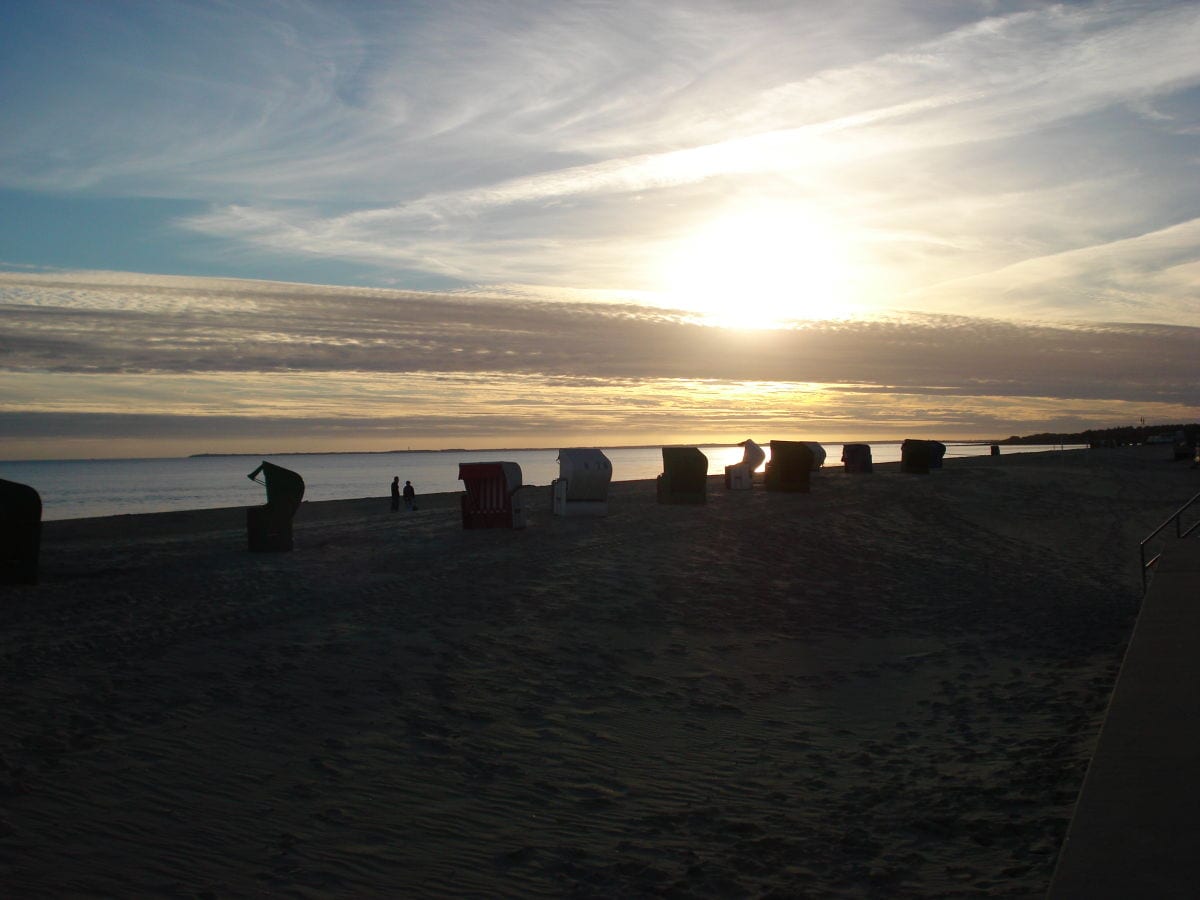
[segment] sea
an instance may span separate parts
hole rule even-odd
[[[43,520],[52,520],[255,505],[265,503],[265,488],[247,477],[265,459],[301,474],[305,482],[305,501],[388,497],[392,477],[412,482],[418,494],[461,491],[458,463],[502,460],[519,463],[525,485],[547,485],[558,476],[558,449],[523,449],[519,450],[461,450],[262,455],[225,455],[173,458],[0,461],[0,478],[33,486],[43,499]],[[614,481],[653,479],[662,472],[661,447],[601,448],[612,463]],[[725,466],[742,460],[741,446],[710,445],[699,447],[709,460],[709,474],[722,474]],[[977,443],[947,443],[947,458],[989,455],[990,446]],[[899,461],[900,442],[871,442],[874,463]],[[1073,449],[1072,445],[1003,445],[1003,454]],[[825,444],[828,467],[840,467],[842,444]]]

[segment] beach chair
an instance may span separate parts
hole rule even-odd
[[[558,479],[552,480],[553,514],[563,516],[606,516],[608,511],[607,492],[612,476],[611,463],[600,449],[564,449],[559,451],[558,459],[560,470]]]
[[[945,447],[939,442],[915,439],[907,439],[902,442],[901,449],[901,472],[911,474],[929,474],[930,469],[934,467],[941,468],[941,456],[937,454],[935,446],[941,447],[941,454],[944,455]],[[934,464],[935,455],[938,463]]]
[[[34,488],[21,483],[0,479],[0,584],[15,585],[36,585],[38,580],[38,563],[40,548],[42,505],[40,496]]]
[[[656,498],[660,504],[705,504],[707,499],[707,483],[708,459],[697,447],[663,447],[662,451],[664,471],[656,479]]]
[[[813,456],[812,471],[818,471],[825,463],[827,456],[827,452],[823,446],[817,442],[807,441],[803,442],[810,450]]]
[[[844,445],[841,459],[844,465],[844,472],[854,474],[866,474],[873,473],[873,465],[871,448],[868,444],[857,443]]]
[[[766,467],[764,481],[767,491],[796,492],[809,492],[811,473],[814,467],[812,450],[805,442],[772,440],[770,444],[771,450],[771,458]]]
[[[939,469],[943,468],[943,461],[946,451],[946,446],[941,442],[935,440],[927,441],[930,447],[930,460],[929,464],[931,469],[935,468]]]
[[[458,478],[464,482],[465,492],[460,499],[463,529],[496,528],[523,529],[526,525],[525,506],[521,503],[522,475],[520,467],[516,462],[488,462],[460,463]]]
[[[265,461],[247,476],[250,480],[265,485],[268,502],[264,506],[248,507],[247,512],[248,549],[252,552],[286,552],[294,549],[292,521],[304,495],[305,485],[300,475],[283,467]],[[262,481],[257,478],[261,473]]]
[[[740,490],[751,490],[753,483],[753,474],[762,463],[765,458],[765,453],[758,444],[749,439],[740,443],[744,448],[743,461],[725,467],[724,483],[727,489]]]

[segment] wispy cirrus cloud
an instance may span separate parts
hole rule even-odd
[[[461,186],[425,184],[401,202],[329,213],[316,206],[244,204],[217,207],[184,223],[203,233],[237,238],[280,253],[297,251],[436,272],[469,283],[520,282],[626,291],[654,290],[653,258],[692,222],[719,214],[731,197],[773,196],[822,211],[873,277],[858,299],[871,309],[898,303],[881,285],[897,285],[911,307],[923,308],[926,288],[951,279],[1001,273],[1022,262],[1132,238],[1176,224],[1183,204],[1175,184],[1190,184],[1194,159],[1171,159],[1157,178],[1141,170],[1120,145],[1132,133],[1141,158],[1163,160],[1165,143],[1195,118],[1195,105],[1185,104],[1172,114],[1158,113],[1147,137],[1147,111],[1158,97],[1167,105],[1200,82],[1200,66],[1190,49],[1200,37],[1200,16],[1193,7],[1167,6],[1140,16],[1124,8],[1050,7],[970,22],[896,51],[811,69],[804,58],[766,74],[733,63],[734,76],[747,79],[742,91],[730,92],[728,81],[703,78],[693,62],[693,82],[676,90],[638,95],[639,107],[659,112],[652,121],[631,110],[618,76],[605,82],[607,98],[621,97],[622,125],[607,130],[584,112],[549,127],[523,155],[525,170],[506,177],[466,177]],[[1108,318],[1121,313],[1110,304],[1094,310],[1052,282],[1043,291],[1045,314]],[[1152,294],[1131,293],[1128,313],[1135,318],[1190,322]],[[745,16],[753,36],[732,38],[773,43],[790,23]],[[984,314],[1003,315],[1004,305],[966,294],[955,302]],[[1108,198],[1122,188],[1142,201],[1115,207]],[[1032,294],[1020,312],[1038,315]],[[483,174],[502,175],[495,166],[482,165]]]
[[[292,200],[357,197],[446,194],[448,203],[513,202],[585,191],[640,189],[753,168],[776,170],[801,150],[805,166],[826,139],[825,159],[958,142],[986,140],[1119,103],[1139,101],[1196,84],[1200,69],[1191,50],[1200,34],[1200,15],[1185,3],[1138,10],[1113,6],[1049,7],[963,22],[900,22],[900,10],[881,3],[869,15],[834,17],[836,25],[814,28],[813,9],[801,4],[790,10],[719,4],[634,4],[624,10],[536,3],[507,17],[480,3],[414,4],[355,15],[337,6],[292,4],[284,11],[226,10],[184,3],[163,11],[148,3],[141,21],[105,9],[73,10],[68,22],[108,37],[93,61],[98,78],[52,96],[66,108],[48,107],[8,142],[34,150],[62,143],[50,130],[102,136],[90,170],[67,153],[48,155],[53,178],[75,175],[97,185],[138,171],[149,183],[161,171],[177,196],[209,196],[243,182],[256,197]],[[459,183],[442,178],[429,185],[429,169],[446,170],[446,151]],[[907,37],[894,47],[879,42],[880,23]],[[27,88],[17,98],[27,109],[50,98]],[[4,171],[13,184],[32,176],[15,166]],[[158,148],[147,158],[128,152],[135,147]],[[104,167],[103,145],[111,144],[112,169]],[[43,92],[61,88],[63,80],[48,78]],[[857,132],[883,127],[866,142]]]
[[[978,275],[951,280],[924,290],[920,301],[925,308],[958,309],[962,297],[967,295],[1021,317],[1033,311],[1071,318],[1082,310],[1117,321],[1135,319],[1152,304],[1160,318],[1181,322],[1195,322],[1200,291],[1200,217],[1144,234],[1025,259]]]
[[[225,241],[227,254],[351,261],[386,284],[394,273],[429,273],[463,285],[521,284],[630,293],[657,290],[656,261],[696,225],[763,196],[811,211],[869,277],[845,289],[862,308],[891,309],[899,296],[919,310],[927,287],[1162,230],[1200,214],[1194,170],[1200,149],[1179,153],[1198,125],[1200,11],[1190,4],[963,5],[934,11],[883,2],[851,11],[807,4],[633,3],[619,8],[537,3],[497,10],[489,4],[456,2],[352,7],[312,2],[251,9],[183,3],[127,9],[63,7],[63,41],[92,40],[59,71],[14,27],[12,69],[29,72],[9,101],[23,125],[0,136],[0,185],[205,199],[212,207],[178,222],[184,229]],[[1111,305],[1095,314],[1050,283],[1044,313],[1108,319]],[[1153,321],[1180,321],[1156,296],[1134,294],[1130,315]],[[1002,316],[1003,306],[964,295],[958,311]],[[1031,293],[1023,315],[1040,313]]]

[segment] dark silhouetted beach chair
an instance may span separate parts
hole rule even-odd
[[[494,528],[524,528],[526,524],[525,510],[520,498],[522,486],[522,475],[520,467],[516,462],[489,462],[460,463],[458,478],[464,482],[465,492],[460,498],[463,529]]]
[[[707,500],[707,485],[708,459],[697,447],[663,447],[662,451],[664,472],[657,477],[656,486],[657,502],[667,504],[704,504]]]
[[[560,449],[558,459],[560,468],[559,477],[552,482],[553,513],[562,516],[574,516],[583,515],[604,516],[608,513],[607,494],[612,475],[611,463],[600,449]]]
[[[912,439],[905,439],[901,446],[901,472],[911,474],[928,474],[931,468],[941,468],[946,446],[936,441]]]
[[[40,548],[42,505],[40,496],[34,488],[24,484],[0,479],[0,584],[17,585],[35,585],[38,580],[38,563]]]
[[[770,444],[771,450],[771,459],[766,465],[764,483],[767,491],[796,492],[810,492],[810,478],[814,467],[813,452],[806,442],[772,440]]]
[[[268,501],[264,506],[248,507],[247,512],[248,549],[253,552],[281,552],[293,550],[293,519],[304,495],[305,483],[299,474],[264,460],[261,465],[246,477],[265,485]],[[257,479],[261,472],[262,480]]]
[[[766,454],[759,445],[750,439],[740,443],[744,448],[743,458],[741,462],[726,466],[724,472],[724,484],[727,489],[740,490],[751,490],[753,485],[753,473],[762,464]]]
[[[844,472],[854,474],[866,474],[873,473],[873,465],[871,448],[868,444],[857,443],[844,445],[841,459],[844,465]]]

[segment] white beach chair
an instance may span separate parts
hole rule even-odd
[[[552,482],[553,498],[553,514],[564,516],[606,516],[608,511],[607,492],[612,476],[612,465],[603,452],[597,449],[564,449],[559,451],[560,475]]]
[[[725,467],[725,484],[728,489],[737,490],[752,490],[754,472],[762,463],[765,458],[765,452],[753,440],[749,439],[740,443],[744,448],[743,461]]]

